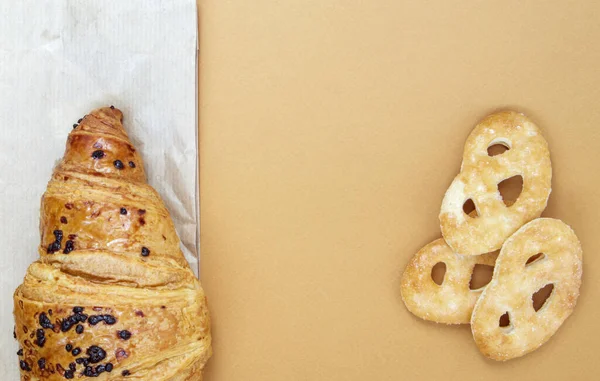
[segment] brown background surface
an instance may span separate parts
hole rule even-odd
[[[207,368],[207,381],[258,380],[588,380],[597,379],[600,298],[600,229],[598,188],[600,168],[600,44],[600,2],[493,1],[433,2],[330,0],[200,0],[200,130],[202,233],[202,278],[213,314],[214,356]],[[541,126],[550,145],[554,169],[553,190],[545,215],[562,219],[574,228],[584,247],[584,283],[576,311],[546,346],[523,358],[500,364],[482,358],[474,344],[468,326],[443,326],[421,321],[406,311],[399,294],[399,278],[406,263],[418,249],[440,235],[437,217],[443,194],[459,168],[465,138],[478,120],[495,109],[509,107],[525,112]]]

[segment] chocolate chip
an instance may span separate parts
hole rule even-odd
[[[113,109],[115,108],[114,105],[111,105],[110,108]]]
[[[74,377],[74,371],[72,370],[66,370],[64,373],[65,380],[66,379],[73,379]]]
[[[66,209],[70,210],[72,209],[74,205],[71,203],[66,203],[65,206]]]
[[[46,365],[46,359],[44,358],[40,358],[38,361],[38,365],[40,369],[45,369]]]
[[[103,315],[93,315],[89,317],[88,322],[89,324],[93,326],[104,320]]]
[[[142,247],[141,254],[142,256],[146,257],[150,255],[150,250],[148,248],[144,247]]]
[[[13,335],[14,339],[17,339],[16,332],[16,328],[14,328],[13,331]]]
[[[130,339],[132,335],[129,331],[125,330],[120,330],[122,331],[118,331],[118,335],[121,339],[126,340]]]
[[[23,350],[22,348],[18,350],[17,353],[18,356],[23,356]]]
[[[67,344],[65,347],[66,351],[69,352],[71,351],[73,347],[72,346],[71,344]]]
[[[121,207],[120,210],[120,214],[122,215],[126,215],[127,213],[127,209],[123,207]]]
[[[121,376],[126,376],[130,375],[130,371],[128,370],[123,370],[121,374],[123,375]]]
[[[77,370],[76,369],[76,364],[73,362],[72,361],[69,365],[69,369],[73,371]]]
[[[87,366],[89,362],[90,361],[86,358],[80,357],[82,358],[78,358],[75,360],[77,364],[84,364],[82,365]]]
[[[53,243],[48,246],[47,251],[48,254],[53,254],[58,251],[59,251],[61,247],[61,243],[57,241],[54,241]]]
[[[79,319],[75,314],[64,319],[61,323],[61,330],[62,332],[66,332],[70,330],[73,326],[77,324]]]
[[[124,168],[124,165],[121,160],[115,160],[113,163],[116,168],[120,170]]]
[[[78,347],[72,350],[74,351],[71,352],[73,356],[76,356],[80,354],[82,350],[80,350],[82,349]]]
[[[76,333],[78,334],[82,334],[84,331],[84,327],[80,324],[76,326]]]
[[[167,307],[163,305],[162,304],[161,309],[165,309]]]
[[[139,221],[140,225],[144,226],[145,224],[146,223],[144,218],[140,218]]]
[[[25,371],[31,371],[31,369],[28,363],[23,360],[20,360],[20,368]]]
[[[65,245],[65,249],[63,251],[64,254],[68,254],[74,250],[74,244],[73,240],[67,240]]]
[[[135,312],[136,316],[143,317],[144,317],[144,315],[143,311],[139,310],[136,310]]]
[[[112,325],[116,323],[116,319],[113,316],[109,315],[91,315],[88,320],[89,324],[93,326],[103,321],[108,325]]]
[[[56,241],[61,242],[63,238],[63,231],[61,230],[54,230],[53,234],[54,234]]]
[[[99,373],[101,373],[105,371],[106,367],[105,365],[98,365],[96,368],[96,372]]]
[[[39,323],[42,328],[49,329],[54,329],[54,324],[52,324],[46,313],[42,312],[39,316]]]
[[[86,366],[83,373],[84,376],[93,377],[98,377],[98,374],[94,371],[93,367],[89,366]]]
[[[103,349],[98,346],[94,345],[93,345],[88,348],[86,352],[89,357],[90,362],[93,363],[97,363],[101,361],[106,358],[106,353]]]
[[[92,158],[97,160],[101,159],[105,157],[105,155],[104,151],[100,150],[97,150],[92,153]]]
[[[67,218],[65,216],[61,216],[60,218],[60,222],[63,224],[67,224],[68,222]]]
[[[131,168],[135,168],[136,166],[136,165],[133,161],[129,161],[129,163],[128,163]]]
[[[78,124],[73,124],[73,128],[74,130],[77,126],[78,128]]]
[[[42,328],[36,330],[36,339],[35,343],[40,347],[43,347],[46,341],[45,333],[44,329],[40,329]]]
[[[106,372],[111,372],[113,369],[113,364],[111,363],[107,363],[109,364],[106,364],[105,368]]]
[[[139,209],[138,212],[139,215],[141,216],[145,214],[146,212],[147,211],[143,209]]]
[[[109,315],[104,315],[104,320],[106,324],[110,325],[114,325],[116,323],[116,319],[113,316]]]
[[[24,325],[23,324],[23,329],[24,333],[28,333],[28,328]]]

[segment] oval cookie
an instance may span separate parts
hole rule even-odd
[[[524,224],[540,216],[546,206],[551,190],[552,171],[548,146],[538,127],[528,118],[522,114],[510,111],[505,111],[490,115],[480,122],[470,134],[465,144],[461,171],[455,178],[446,192],[442,204],[439,218],[442,234],[447,243],[455,252],[466,255],[476,255],[500,249],[505,240]],[[498,189],[498,183],[516,176],[521,176],[523,183],[522,191],[512,206],[506,206]],[[477,213],[477,217],[470,217],[463,211],[463,205],[470,200],[474,203]],[[493,156],[488,155],[488,148],[499,144],[505,146],[507,150],[501,154]]]
[[[572,312],[578,299],[582,273],[582,249],[579,241],[572,229],[560,220],[545,218],[540,218],[526,224],[507,240],[499,254],[492,279],[476,303],[471,320],[472,333],[478,347],[483,354],[491,359],[503,361],[521,356],[535,350],[547,341],[553,335]],[[538,291],[548,285],[552,285],[552,292],[541,307],[534,308],[532,296]],[[502,315],[509,319],[502,324]]]
[[[493,266],[498,253],[492,253],[475,256],[465,256],[457,254],[449,247],[443,239],[437,239],[424,247],[411,259],[403,274],[401,282],[401,294],[407,309],[415,315],[423,319],[440,323],[453,324],[469,324],[473,307],[484,289],[470,290],[470,282],[475,266],[479,264]],[[432,269],[439,262],[446,264],[446,270],[441,286],[432,279]]]

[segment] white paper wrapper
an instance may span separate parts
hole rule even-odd
[[[196,61],[197,43],[196,2],[192,0],[139,0],[131,1],[57,0],[52,1],[14,0],[0,2],[0,224],[1,231],[0,272],[0,381],[19,380],[17,346],[13,338],[12,293],[22,281],[27,266],[38,258],[40,200],[55,164],[63,154],[68,133],[76,121],[93,108],[111,104],[123,110],[125,127],[144,159],[149,182],[162,196],[175,222],[186,257],[197,274],[198,267],[199,211],[197,197]]]

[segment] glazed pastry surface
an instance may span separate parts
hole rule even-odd
[[[15,335],[21,349],[18,354],[22,381],[74,379],[171,381],[201,380],[203,367],[211,355],[210,320],[204,292],[183,256],[173,222],[159,194],[147,184],[142,159],[123,128],[121,111],[111,106],[95,110],[84,117],[69,135],[63,159],[55,169],[41,203],[39,259],[28,268],[23,284],[14,293]]]

